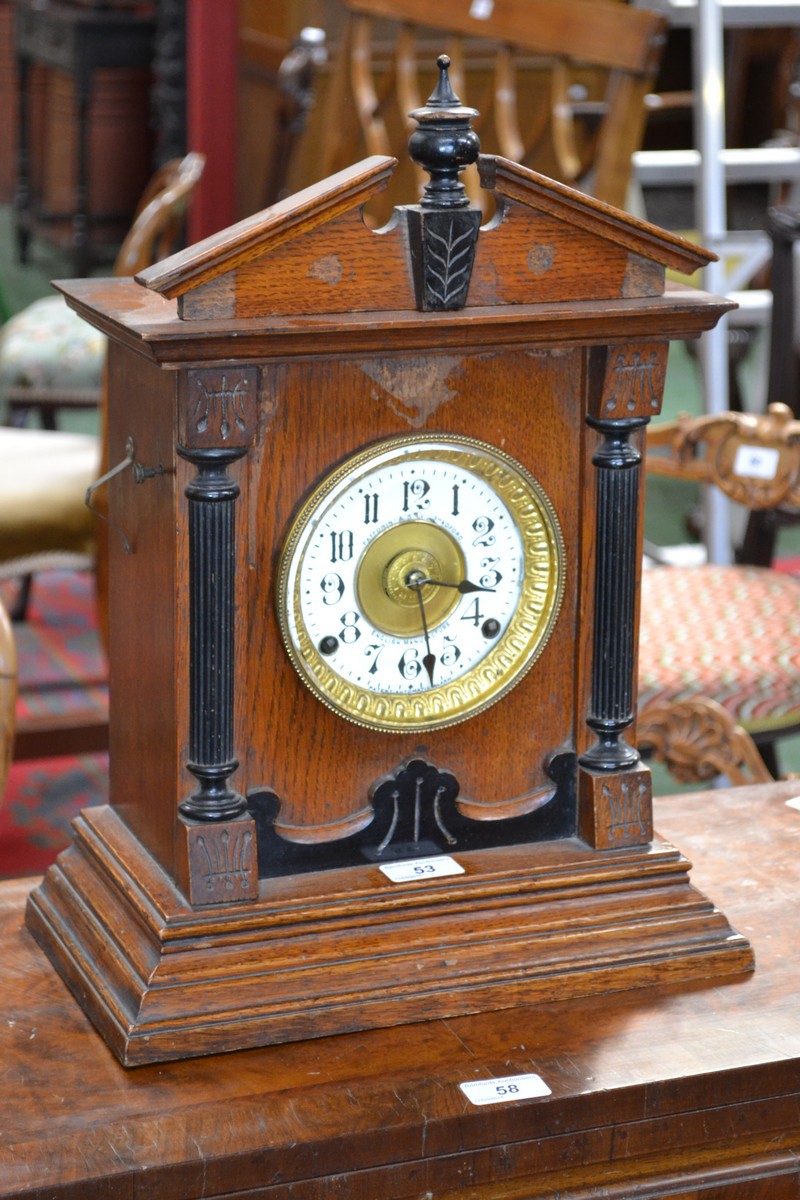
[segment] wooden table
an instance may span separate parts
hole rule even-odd
[[[694,859],[694,882],[712,897],[755,946],[757,972],[732,984],[653,988],[125,1071],[107,1050],[20,923],[28,883],[6,883],[0,890],[0,958],[3,980],[0,1034],[0,1197],[165,1200],[187,1197],[342,1197],[348,1200],[582,1198],[676,1197],[682,1200],[796,1200],[800,1195],[800,1014],[798,952],[800,941],[800,811],[785,802],[800,792],[800,782],[671,797],[657,806],[658,829]],[[475,1107],[460,1091],[459,1082],[535,1072],[552,1091],[547,1097]]]

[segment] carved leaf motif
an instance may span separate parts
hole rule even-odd
[[[471,254],[474,237],[474,230],[471,226],[466,232],[456,235],[456,222],[452,221],[445,237],[430,229],[426,231],[428,252],[426,266],[426,282],[431,293],[445,306],[453,302],[467,280],[471,265]]]
[[[681,783],[706,783],[719,775],[724,775],[736,786],[752,782],[768,782],[771,778],[751,737],[719,703],[707,698],[696,697],[690,700],[645,708],[638,716],[638,739],[640,746],[650,748],[653,758],[664,762],[674,777]]]

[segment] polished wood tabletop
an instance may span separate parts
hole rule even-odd
[[[0,885],[0,1196],[95,1198],[271,1197],[372,1199],[413,1197],[512,1200],[535,1197],[675,1197],[708,1200],[796,1200],[800,1195],[800,971],[800,808],[787,803],[800,794],[799,781],[665,798],[656,805],[657,828],[693,860],[692,880],[754,945],[756,972],[733,981],[661,986],[125,1070],[114,1058],[21,924],[29,880]],[[550,1094],[474,1105],[458,1086],[466,1081],[537,1075]]]

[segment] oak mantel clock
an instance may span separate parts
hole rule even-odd
[[[409,149],[431,178],[421,199],[376,232],[361,211],[392,174],[394,159],[371,158],[129,280],[84,280],[61,285],[71,305],[109,335],[110,461],[129,465],[110,480],[111,802],[78,817],[73,841],[31,897],[27,923],[119,1058],[129,1065],[658,982],[736,975],[753,968],[749,945],[690,883],[687,860],[652,833],[650,777],[633,744],[643,428],[660,407],[668,344],[714,326],[728,302],[664,282],[667,266],[689,273],[709,260],[703,249],[502,159],[479,156],[469,111],[453,96],[442,59],[438,86],[417,118]],[[462,187],[460,171],[474,160],[496,211],[484,226]]]

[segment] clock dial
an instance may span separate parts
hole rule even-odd
[[[556,620],[563,587],[564,563],[563,543],[556,515],[542,488],[519,463],[483,442],[457,437],[406,437],[388,439],[348,460],[325,479],[306,502],[289,532],[279,570],[278,613],[285,646],[302,679],[323,702],[346,718],[369,727],[400,732],[445,726],[470,717],[501,697],[536,660]]]

